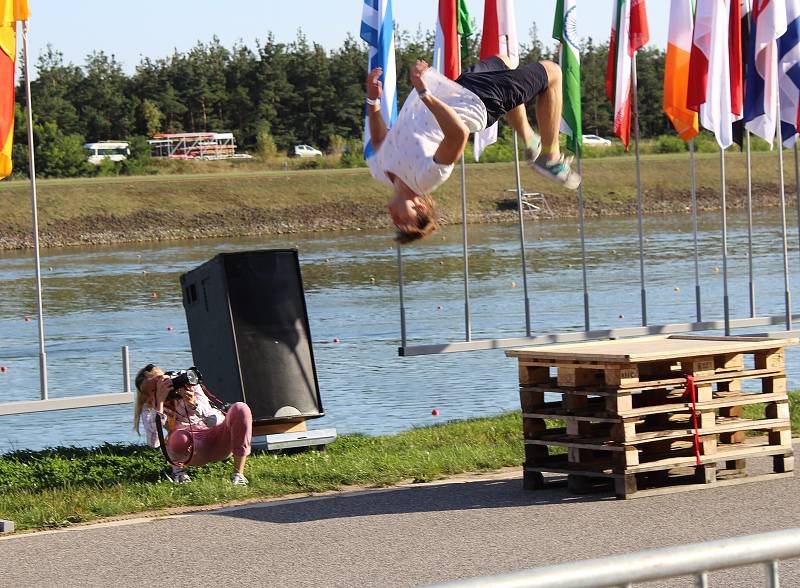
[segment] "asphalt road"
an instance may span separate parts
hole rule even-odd
[[[800,477],[623,501],[606,494],[575,496],[560,488],[523,492],[519,470],[496,474],[388,489],[279,501],[186,515],[131,520],[57,531],[0,538],[0,586],[170,586],[196,584],[216,586],[414,586],[681,544],[800,527],[800,510],[797,505]],[[755,566],[711,574],[711,586],[734,588],[764,585],[762,568]],[[800,560],[781,562],[781,587],[800,586]],[[692,578],[680,578],[645,586],[694,586]]]

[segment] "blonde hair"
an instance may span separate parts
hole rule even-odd
[[[133,428],[138,434],[139,432],[140,417],[144,404],[147,400],[147,396],[142,389],[144,383],[148,377],[156,372],[162,372],[162,370],[153,364],[149,364],[138,371],[134,381],[137,390],[134,405]]]
[[[436,205],[434,199],[429,195],[422,195],[418,198],[426,207],[426,211],[421,211],[417,210],[417,226],[410,230],[398,230],[396,234],[395,241],[401,244],[407,244],[426,237],[438,229],[438,225],[436,221]]]

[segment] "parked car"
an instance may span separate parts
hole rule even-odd
[[[301,144],[302,145],[296,145],[289,151],[289,156],[298,157],[315,157],[323,155],[321,151],[310,146]]]
[[[609,140],[593,134],[589,134],[587,135],[583,135],[583,145],[591,147],[604,147],[611,146],[612,142]]]

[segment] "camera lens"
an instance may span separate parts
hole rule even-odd
[[[190,368],[190,369],[186,370],[186,378],[187,382],[191,385],[197,385],[200,381],[199,375],[196,370]]]

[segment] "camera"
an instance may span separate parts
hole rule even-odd
[[[171,379],[173,390],[167,395],[166,400],[174,400],[180,398],[180,395],[176,392],[180,389],[188,385],[195,385],[200,384],[203,380],[202,373],[195,367],[193,366],[184,370],[168,371],[164,374]]]

